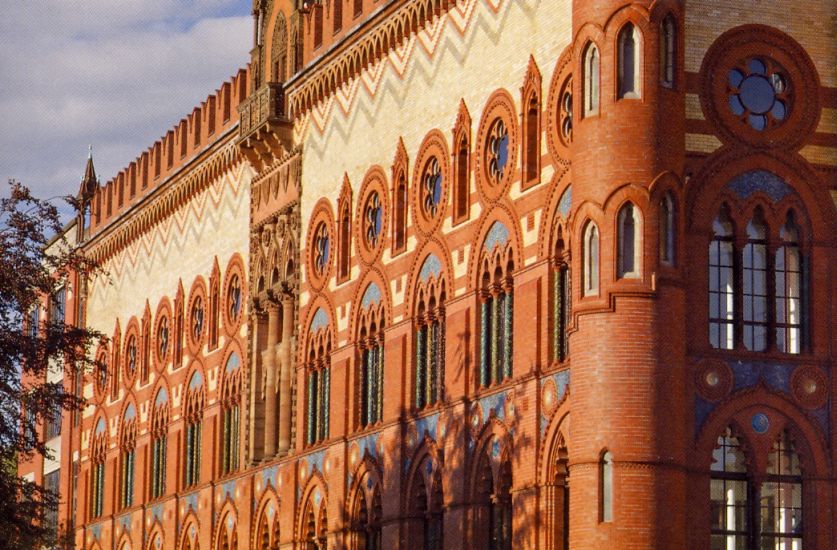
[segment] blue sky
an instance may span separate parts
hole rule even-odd
[[[86,159],[88,144],[92,144],[97,173],[105,183],[249,61],[252,38],[251,0],[38,0],[6,3],[0,23],[0,179],[15,178],[30,187],[41,198],[76,193]],[[6,186],[0,184],[0,194],[5,194]]]

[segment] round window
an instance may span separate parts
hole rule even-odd
[[[491,182],[496,185],[502,181],[508,161],[509,155],[509,139],[508,130],[503,120],[499,118],[493,122],[488,135],[486,156],[487,154],[487,159],[488,175]]]
[[[436,217],[442,197],[442,190],[443,178],[438,160],[434,155],[427,163],[422,180],[422,206],[426,215],[431,218]]]
[[[779,125],[787,118],[790,99],[790,86],[783,70],[774,61],[764,58],[751,58],[730,70],[728,76],[728,102],[730,111],[755,130],[762,131]]]
[[[157,346],[158,358],[163,362],[167,356],[169,341],[169,335],[168,318],[163,316],[159,323],[157,333]]]
[[[242,299],[241,284],[239,276],[236,274],[232,276],[229,284],[228,293],[228,308],[229,318],[232,320],[236,320],[241,310],[241,303]]]
[[[322,276],[325,274],[328,264],[330,252],[330,241],[326,223],[320,223],[315,233],[314,244],[314,266],[318,275]]]
[[[136,337],[132,335],[128,341],[126,355],[126,373],[128,378],[132,378],[134,374],[136,369],[137,355],[137,350]]]
[[[204,311],[202,297],[199,296],[194,299],[192,310],[192,338],[194,342],[199,342],[202,335],[204,318]]]
[[[370,249],[374,249],[377,245],[379,241],[382,229],[383,219],[383,213],[378,193],[373,191],[367,200],[364,210],[364,234],[367,245]]]

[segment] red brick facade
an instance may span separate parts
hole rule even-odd
[[[214,182],[245,165],[254,169],[249,189],[249,251],[212,257],[212,267],[193,279],[181,280],[127,318],[116,318],[110,347],[101,351],[115,367],[98,382],[91,375],[91,404],[79,428],[66,424],[62,472],[79,463],[78,482],[62,477],[78,504],[62,509],[62,523],[74,526],[77,548],[151,549],[630,548],[828,548],[837,546],[834,381],[835,165],[810,151],[835,150],[837,95],[797,36],[754,21],[718,30],[697,71],[689,58],[700,31],[686,2],[571,2],[571,42],[550,59],[515,50],[526,70],[503,86],[482,90],[479,104],[435,90],[449,123],[418,129],[421,139],[372,140],[377,162],[366,165],[318,151],[312,134],[328,125],[337,102],[371,65],[412,39],[472,13],[503,13],[503,2],[442,2],[319,3],[297,10],[285,2],[256,2],[257,36],[250,70],[239,74],[239,136],[218,135],[218,153],[206,150],[179,177],[161,183],[172,188],[172,204],[127,206],[141,218],[96,218],[84,245],[104,261],[197,195],[224,207]],[[302,167],[319,154],[344,176],[324,185]],[[126,449],[135,449],[133,500],[120,502]],[[155,437],[167,442],[163,491],[155,489]],[[127,448],[122,435],[128,406],[136,407],[140,432]],[[96,510],[95,460],[105,460],[103,509]],[[138,346],[135,379],[123,380],[130,341]],[[96,459],[92,442],[101,417],[109,440]]]

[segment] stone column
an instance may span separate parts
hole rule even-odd
[[[291,386],[292,356],[292,344],[294,321],[294,298],[292,292],[285,292],[282,297],[283,321],[282,339],[279,351],[280,370],[279,375],[279,452],[284,454],[288,452],[290,446],[291,426],[291,407],[292,403]]]
[[[276,301],[268,300],[265,305],[268,315],[268,326],[267,345],[262,354],[262,361],[265,372],[265,384],[264,455],[266,459],[275,455],[277,451],[276,441],[277,429],[276,357],[275,351],[278,341],[279,305]]]

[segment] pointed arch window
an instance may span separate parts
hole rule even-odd
[[[327,509],[325,500],[320,502],[318,513],[315,514],[315,507],[313,502],[309,502],[304,513],[305,523],[303,538],[303,548],[306,550],[327,550],[327,534],[328,530]]]
[[[382,512],[380,489],[379,484],[373,484],[367,473],[356,495],[351,510],[351,518],[350,522],[352,550],[382,550],[382,528],[381,524]],[[366,484],[372,484],[370,492],[366,492],[365,488]]]
[[[218,347],[219,339],[219,321],[220,285],[218,280],[219,274],[215,273],[210,283],[209,295],[209,319],[208,342],[208,349],[213,350]]]
[[[600,522],[613,522],[613,517],[614,491],[613,484],[613,454],[609,451],[605,451],[600,458],[599,469],[600,491]]]
[[[469,163],[469,148],[467,136],[463,133],[459,140],[456,151],[454,172],[456,180],[454,185],[455,217],[455,221],[460,221],[468,218],[470,209],[470,189],[469,176],[470,172]]]
[[[551,310],[552,324],[552,360],[558,362],[564,361],[569,355],[569,342],[567,332],[571,314],[571,278],[569,252],[565,247],[562,231],[559,226],[556,231],[554,256],[552,260],[552,306]]]
[[[490,263],[487,255],[483,259],[482,280],[479,294],[480,304],[480,355],[479,386],[486,387],[503,382],[512,377],[513,339],[513,309],[514,287],[512,274],[514,270],[513,261],[511,257],[511,248],[507,248],[505,254],[496,253],[494,261]]]
[[[225,475],[237,471],[239,466],[240,422],[241,378],[240,360],[238,354],[234,352],[229,357],[225,365],[223,378],[222,405],[221,456],[221,474]]]
[[[120,484],[119,499],[120,509],[126,509],[133,505],[135,474],[136,421],[136,412],[134,407],[131,403],[126,410],[123,417],[121,429],[120,452],[120,476],[119,480]]]
[[[406,248],[407,226],[407,188],[406,179],[403,171],[399,171],[396,180],[395,196],[394,198],[395,210],[394,214],[395,218],[393,226],[393,252],[398,252],[402,251]]]
[[[348,200],[342,209],[340,220],[339,233],[340,242],[338,264],[338,280],[343,281],[349,277],[350,269],[350,262],[351,254],[350,250],[351,244],[351,220],[348,203]]]
[[[417,298],[417,308],[415,322],[415,389],[414,404],[418,410],[441,402],[444,383],[445,338],[445,289],[443,281],[438,281],[430,279],[420,286]],[[424,263],[436,258],[433,256]]]
[[[422,550],[443,550],[444,517],[441,481],[438,470],[430,456],[426,456],[414,471],[414,479],[410,496],[410,523],[409,532],[413,547]]]
[[[524,139],[523,146],[523,164],[524,184],[532,184],[539,178],[540,156],[540,118],[539,116],[540,106],[537,94],[532,94],[529,101],[523,120],[524,125],[522,133]]]
[[[306,369],[307,373],[306,388],[307,393],[306,444],[313,445],[328,438],[329,426],[330,367],[331,341],[331,334],[325,329],[321,329],[309,337]]]
[[[668,14],[661,23],[660,28],[660,82],[664,87],[673,88],[675,83],[676,56],[676,43],[677,39],[676,28],[676,24],[672,14]]]
[[[493,550],[512,550],[512,529],[513,511],[511,493],[512,480],[511,467],[507,460],[502,460],[495,470],[492,466],[492,459],[489,449],[500,444],[495,440],[487,446],[479,459],[476,483],[475,514],[474,537],[479,543],[477,547]]]
[[[599,109],[600,85],[600,55],[597,46],[591,43],[586,47],[584,55],[584,88],[583,92],[584,104],[584,115],[587,116],[598,114]]]
[[[597,295],[599,290],[599,235],[597,226],[592,222],[588,222],[585,228],[583,236],[583,261],[584,295],[587,296]]]
[[[370,307],[366,313],[361,315],[362,319],[358,342],[359,363],[359,411],[358,428],[364,429],[380,422],[383,418],[383,386],[384,364],[384,327],[383,312],[381,308]]]
[[[801,352],[802,345],[803,277],[803,268],[800,247],[800,231],[794,220],[793,212],[790,212],[784,225],[779,232],[780,245],[776,252],[775,267],[775,279],[776,343],[779,350],[783,352],[797,354]]]
[[[768,266],[767,241],[767,229],[761,209],[757,209],[746,227],[747,241],[744,247],[742,258],[743,336],[745,347],[750,351],[763,351],[767,348],[768,326],[768,300],[767,277]]]
[[[91,494],[89,515],[93,519],[101,517],[103,513],[104,499],[105,471],[105,459],[107,443],[107,436],[105,422],[101,417],[97,422],[94,430],[93,441],[91,448],[91,464],[92,462],[90,490]]]
[[[806,284],[807,267],[803,251],[802,226],[796,220],[799,213],[793,209],[787,211],[783,219],[767,221],[765,213],[768,209],[758,203],[751,215],[735,220],[747,229],[743,239],[736,240],[729,205],[723,204],[713,225],[714,237],[710,243],[709,266],[709,331],[710,343],[714,348],[731,350],[737,346],[752,352],[778,351],[782,353],[801,354],[806,348],[806,315],[809,290]]]
[[[709,325],[710,341],[713,347],[721,349],[734,349],[734,232],[733,224],[729,216],[728,210],[725,205],[713,223],[713,237],[710,243],[709,258]]]
[[[627,23],[620,31],[617,39],[618,47],[618,65],[617,84],[618,98],[637,99],[641,94],[641,37],[640,32],[633,24]]]
[[[628,201],[619,211],[617,218],[618,237],[617,241],[618,247],[617,259],[618,265],[618,277],[639,278],[642,255],[642,236],[641,215],[638,208]]]
[[[199,372],[194,372],[189,382],[185,398],[184,415],[186,421],[185,440],[184,475],[184,487],[189,487],[197,484],[200,480],[201,449],[203,406],[203,378]]]
[[[739,440],[728,427],[714,448],[710,482],[711,540],[712,548],[803,548],[803,485],[800,461],[787,431],[782,431],[769,452],[764,473],[757,475],[750,467]]]
[[[660,261],[665,264],[670,266],[674,266],[676,262],[677,222],[676,207],[671,193],[666,193],[663,197],[660,203],[659,236],[659,247]]]
[[[166,390],[162,387],[157,394],[152,415],[151,438],[151,473],[150,499],[156,499],[161,497],[165,494],[166,478],[167,450],[168,397]]]

